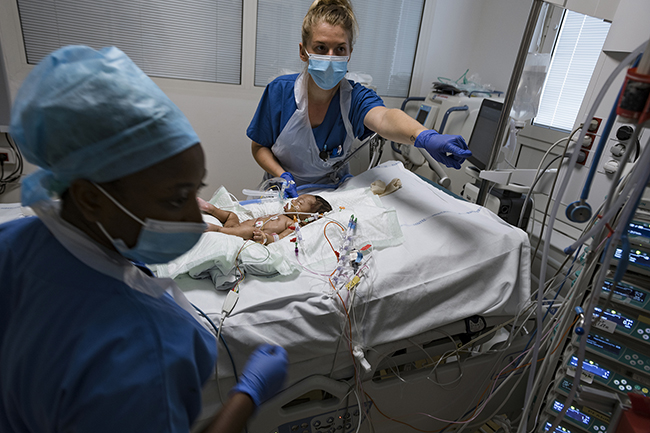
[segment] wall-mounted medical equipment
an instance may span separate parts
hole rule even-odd
[[[570,342],[564,350],[562,365],[555,375],[553,388],[546,398],[545,408],[551,424],[562,410],[566,408],[561,422],[577,432],[616,431],[619,421],[628,407],[630,395],[650,397],[650,292],[646,289],[650,283],[650,269],[648,257],[650,242],[650,220],[645,210],[641,209],[619,223],[626,235],[618,239],[613,231],[612,247],[603,254],[598,254],[598,262],[605,273],[602,278],[597,272],[591,276],[592,285],[586,292],[579,312],[591,311],[580,315],[584,320],[587,314],[591,314],[591,324],[585,325],[586,320],[577,321]],[[572,401],[568,407],[564,407],[565,398]]]
[[[467,159],[472,165],[466,168],[466,172],[474,178],[473,182],[466,183],[461,193],[462,196],[472,202],[477,203],[481,180],[494,172],[483,173],[488,164],[494,140],[496,136],[498,123],[503,107],[503,102],[491,99],[484,98],[481,102],[471,133],[468,145],[473,155]],[[490,193],[487,197],[484,206],[512,225],[523,227],[527,227],[532,206],[531,202],[524,210],[525,195],[533,180],[534,170],[509,170],[506,177],[495,178],[495,187],[490,189]],[[521,175],[526,175],[518,183],[517,180]],[[524,211],[524,217],[520,219],[521,212]],[[501,171],[499,175],[506,173]]]
[[[486,99],[485,95],[469,96],[465,94],[458,94],[452,95],[431,91],[421,104],[415,118],[427,128],[435,130],[442,134],[452,134],[461,135],[467,141],[471,135],[480,108],[484,99]],[[494,100],[498,99],[495,92]]]
[[[600,142],[594,149],[589,148],[591,168],[580,199],[567,206],[567,220],[588,223],[579,238],[565,249],[567,268],[565,277],[560,284],[552,277],[546,280],[551,239],[562,227],[554,228],[559,209],[574,172],[579,171],[577,146],[585,147],[585,138],[597,134],[600,124],[595,118],[596,110],[608,91],[621,89],[625,94],[625,86],[612,85],[646,48],[646,55],[650,59],[647,41],[626,56],[605,78],[601,88],[574,131],[579,131],[562,177],[559,188],[553,195],[552,209],[544,232],[539,277],[539,291],[547,301],[537,303],[537,330],[544,328],[554,333],[549,342],[542,342],[545,334],[537,333],[534,338],[532,362],[522,420],[517,432],[555,430],[564,425],[573,432],[615,431],[620,417],[629,403],[628,393],[645,397],[650,389],[650,319],[645,309],[650,273],[643,263],[646,259],[646,245],[650,243],[647,211],[641,206],[650,178],[650,149],[646,146],[636,146],[636,139],[647,125],[639,121],[643,118],[616,119],[617,102],[610,105],[611,113],[603,124]],[[586,201],[593,177],[600,166],[595,154],[612,153],[611,148],[625,156],[609,178],[609,189],[602,204],[592,210]],[[616,137],[626,149],[618,148],[609,135],[629,131],[629,136]],[[572,265],[579,267],[579,272],[571,272]],[[536,415],[545,412],[547,419]],[[628,161],[634,161],[629,167],[624,164]],[[650,94],[650,85],[644,103]]]
[[[469,162],[474,166],[480,170],[485,170],[488,164],[493,143],[496,136],[498,123],[503,107],[503,101],[488,99],[483,99],[480,104],[468,143],[468,147],[472,152],[472,156],[468,158]]]
[[[502,92],[474,92],[464,93],[457,89],[449,90],[437,87],[425,97],[411,97],[404,100],[401,109],[405,110],[408,102],[420,102],[419,106],[415,114],[414,118],[428,129],[433,129],[442,134],[461,135],[467,143],[472,133],[482,101],[487,98],[498,100]],[[438,163],[425,151],[402,145],[392,142],[393,157],[403,162],[407,168],[413,171],[419,167],[427,163],[438,178],[437,183],[446,188],[450,188],[451,180],[442,166]],[[458,192],[462,184],[458,182]]]

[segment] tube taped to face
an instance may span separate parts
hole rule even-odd
[[[135,247],[129,248],[122,239],[114,239],[98,221],[97,224],[102,232],[119,252],[126,258],[148,264],[158,264],[167,263],[179,257],[188,251],[196,244],[207,227],[206,223],[175,222],[147,219],[143,221],[127,209],[99,185],[94,185],[119,208],[130,217],[142,225]]]
[[[82,178],[97,182],[107,182],[135,173],[177,154],[198,143],[199,139],[185,116],[151,79],[122,51],[114,46],[96,50],[83,46],[67,46],[55,51],[47,56],[31,71],[18,92],[11,114],[10,132],[27,160],[42,168],[22,181],[22,203],[27,206],[65,191],[72,180]]]
[[[308,53],[309,61],[308,71],[318,86],[324,90],[329,90],[336,86],[345,76],[347,69],[348,56],[341,56],[319,55]]]

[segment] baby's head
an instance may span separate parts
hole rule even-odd
[[[284,207],[285,212],[315,213],[325,213],[331,211],[332,209],[331,205],[326,200],[319,196],[308,194],[303,194],[287,203]]]

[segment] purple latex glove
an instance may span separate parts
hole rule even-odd
[[[298,194],[296,186],[295,181],[291,173],[287,172],[285,172],[281,174],[281,176],[287,183],[288,184],[285,190],[285,198],[294,198],[298,197]]]
[[[262,403],[274,396],[277,392],[281,390],[286,378],[288,363],[288,359],[286,350],[279,346],[274,346],[269,344],[265,344],[258,347],[249,358],[243,372],[240,377],[239,383],[232,388],[231,392],[241,392],[249,395],[252,399],[257,407]]]
[[[459,169],[466,158],[472,155],[463,138],[458,135],[452,135],[440,134],[433,130],[425,130],[418,135],[415,142],[415,147],[424,149],[437,161],[448,167]]]

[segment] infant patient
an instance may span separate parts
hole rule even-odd
[[[213,231],[241,237],[247,240],[251,239],[254,241],[265,245],[283,238],[294,232],[294,215],[297,219],[301,227],[316,219],[310,214],[322,214],[332,210],[331,206],[326,200],[319,196],[304,193],[284,206],[284,213],[275,215],[268,215],[240,222],[236,214],[232,212],[223,210],[199,198],[197,200],[201,211],[215,217],[222,223],[223,227],[208,223],[207,231]]]

